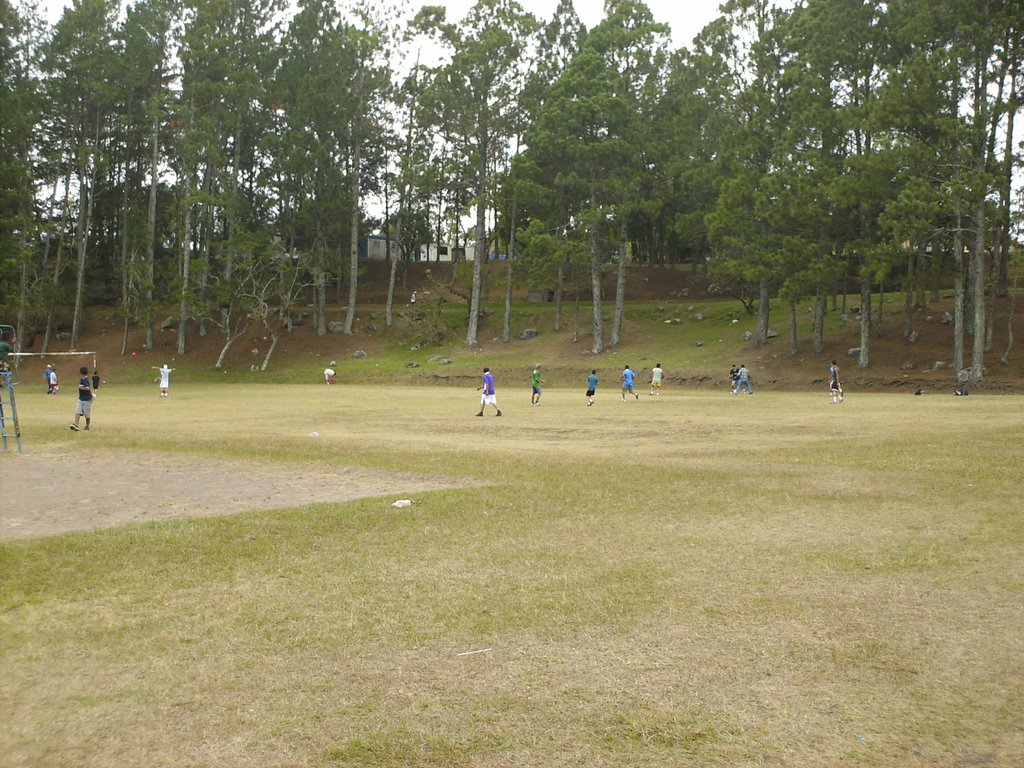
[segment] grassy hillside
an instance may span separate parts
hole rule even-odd
[[[251,367],[261,365],[271,341],[255,324],[232,345],[223,370],[213,369],[224,339],[213,325],[204,338],[191,323],[186,355],[177,355],[177,325],[172,307],[157,314],[157,327],[170,319],[168,330],[158,330],[153,350],[144,349],[145,333],[131,328],[123,354],[123,323],[113,310],[95,307],[87,315],[79,349],[95,350],[104,378],[126,383],[148,381],[153,367],[166,363],[178,369],[177,374],[203,380],[289,382],[319,381],[324,367],[334,359],[340,382],[449,384],[475,378],[484,364],[491,366],[505,385],[525,380],[534,363],[542,363],[549,386],[578,386],[592,367],[607,372],[628,364],[642,372],[660,361],[670,384],[690,387],[719,386],[731,364],[746,363],[760,386],[801,390],[821,385],[830,359],[838,359],[849,384],[864,389],[906,388],[948,392],[956,383],[951,369],[953,328],[940,320],[952,307],[948,297],[915,312],[914,327],[919,336],[913,345],[903,338],[903,296],[897,293],[885,297],[880,335],[872,338],[870,367],[861,372],[847,351],[859,345],[859,319],[853,311],[860,297],[849,296],[845,321],[840,300],[828,315],[823,353],[811,354],[811,316],[809,303],[798,308],[798,354],[789,353],[789,318],[784,306],[774,305],[771,327],[779,336],[760,349],[743,339],[743,333],[754,330],[755,320],[735,299],[702,297],[693,274],[689,270],[640,268],[629,270],[625,324],[620,347],[592,356],[590,294],[582,295],[577,330],[571,285],[563,303],[561,330],[555,330],[555,304],[526,302],[526,289],[516,290],[511,319],[511,342],[501,343],[504,305],[500,266],[491,266],[477,348],[464,347],[466,303],[440,286],[447,280],[445,265],[411,265],[398,286],[394,326],[385,327],[386,271],[374,264],[362,279],[354,336],[333,332],[319,338],[308,320],[289,334],[282,334],[266,372],[252,374]],[[989,390],[1015,389],[1024,384],[1024,348],[1015,349],[1007,367],[998,362],[1007,344],[1008,300],[998,304],[993,349],[986,357]],[[346,306],[329,305],[329,321],[343,323]],[[77,369],[79,360],[56,360],[65,378]],[[439,323],[427,320],[436,301],[446,299]],[[26,361],[25,379],[42,369],[42,361]],[[605,300],[606,340],[610,332],[613,302]],[[424,343],[440,325],[447,332],[444,340]],[[1024,340],[1024,322],[1016,318],[1015,337]],[[518,334],[534,328],[538,336],[523,341]],[[50,350],[67,349],[67,341],[59,341]],[[412,291],[417,291],[418,304],[407,303]]]

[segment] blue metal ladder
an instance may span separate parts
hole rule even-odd
[[[23,447],[18,419],[15,395],[15,387],[14,374],[10,371],[0,371],[0,423],[0,441],[3,451],[7,450],[9,438],[13,438],[17,441],[18,452],[23,454]]]

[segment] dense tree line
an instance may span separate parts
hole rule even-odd
[[[291,327],[290,306],[312,297],[315,330],[325,335],[330,301],[347,303],[346,332],[351,333],[358,295],[358,242],[370,230],[387,233],[391,260],[388,324],[396,272],[425,242],[455,240],[477,246],[467,283],[466,345],[476,345],[484,255],[501,252],[506,288],[505,339],[514,282],[556,285],[558,325],[565,292],[582,292],[591,299],[593,351],[621,341],[627,264],[689,264],[703,274],[709,291],[738,296],[757,316],[756,342],[766,341],[772,309],[788,317],[794,353],[797,306],[814,307],[814,351],[820,351],[828,302],[859,291],[860,367],[868,367],[882,289],[902,288],[905,336],[913,337],[914,310],[940,288],[954,290],[954,367],[979,380],[992,345],[995,299],[1009,291],[1014,227],[1021,214],[1015,191],[1024,15],[1014,0],[804,0],[782,7],[768,0],[729,0],[689,47],[672,50],[667,31],[640,0],[606,0],[604,20],[587,30],[568,0],[561,0],[549,19],[535,19],[513,0],[480,0],[462,20],[447,19],[442,8],[426,6],[407,19],[365,0],[302,0],[294,7],[272,0],[76,0],[50,28],[27,6],[0,0],[0,301],[44,352],[54,339],[56,310],[72,309],[71,345],[76,344],[86,304],[117,304],[128,329],[141,324],[152,344],[155,306],[177,306],[179,353],[186,353],[191,332],[223,336],[221,359],[249,325],[260,322],[273,340]],[[602,276],[615,273],[613,327],[604,328]],[[409,54],[427,41],[443,55],[428,64]]]

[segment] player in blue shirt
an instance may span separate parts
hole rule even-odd
[[[596,374],[596,369],[593,369],[587,379],[587,392],[586,390],[587,405],[591,407],[594,403],[594,396],[599,379]]]
[[[639,395],[633,391],[635,374],[627,364],[622,373],[622,400],[625,401],[627,394],[632,394],[637,401],[639,399]]]

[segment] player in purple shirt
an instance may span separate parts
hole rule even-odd
[[[487,404],[493,405],[496,411],[496,416],[501,416],[502,412],[497,405],[493,375],[487,367],[483,368],[482,385],[477,390],[482,391],[480,411],[476,415],[482,417],[484,414],[484,409]]]

